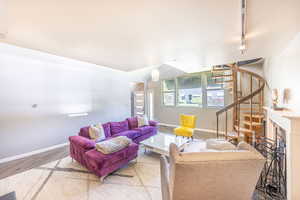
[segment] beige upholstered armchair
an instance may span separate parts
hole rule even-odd
[[[248,151],[220,152],[190,152],[192,153],[179,152],[177,146],[174,144],[170,144],[170,151],[169,164],[165,156],[161,156],[161,168],[162,196],[163,200],[249,200],[251,199],[265,161],[264,157],[248,144]]]

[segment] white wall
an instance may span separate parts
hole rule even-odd
[[[95,123],[119,120],[123,120],[130,115],[130,87],[128,73],[110,69],[104,67],[82,62],[5,44],[0,44],[0,159],[6,157],[28,152],[39,149],[67,142],[69,136],[76,135],[81,127]],[[68,117],[68,113],[76,113],[79,112],[88,112],[89,116],[72,118]],[[33,104],[37,104],[37,108],[32,107]]]
[[[264,65],[264,75],[268,84],[266,96],[266,100],[269,105],[271,104],[271,97],[270,93],[271,89],[278,88],[280,92],[285,89],[289,89],[291,95],[290,100],[287,107],[297,112],[300,112],[300,90],[299,86],[300,80],[300,32],[298,35],[285,47],[280,55],[277,55],[267,59]]]

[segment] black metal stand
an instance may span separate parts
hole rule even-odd
[[[276,128],[275,135],[275,140],[270,139],[265,137],[258,140],[255,146],[258,151],[266,158],[266,162],[258,183],[256,189],[255,200],[286,200],[287,195],[286,168],[286,145],[285,136],[283,131],[278,132],[278,128]]]

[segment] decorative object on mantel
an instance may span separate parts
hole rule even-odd
[[[284,108],[279,106],[279,93],[277,88],[276,88],[272,90],[272,105],[273,103],[272,108],[275,110],[284,110]]]
[[[289,88],[285,88],[283,92],[283,103],[285,104],[289,104],[289,102],[291,98],[291,90]]]

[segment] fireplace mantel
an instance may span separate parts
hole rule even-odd
[[[274,124],[284,130],[286,134],[286,142],[287,148],[286,152],[287,160],[287,200],[300,200],[300,188],[299,190],[300,183],[300,113],[289,111],[276,111],[270,108],[265,107],[267,120],[267,131],[266,133],[268,137],[272,137]]]

